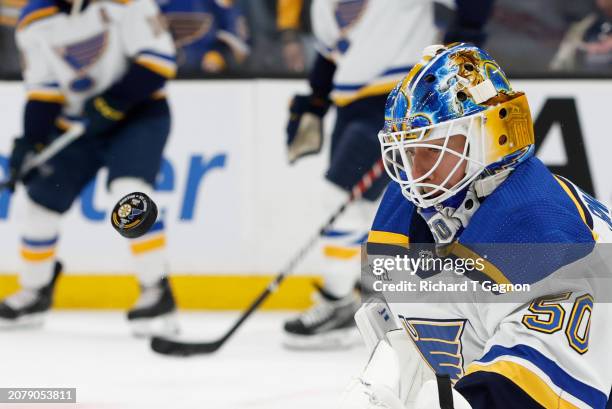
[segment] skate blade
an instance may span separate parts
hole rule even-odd
[[[332,350],[349,349],[361,345],[362,341],[359,332],[355,326],[351,328],[339,329],[315,335],[299,335],[287,333],[284,334],[283,346],[288,349],[295,350]]]
[[[159,336],[165,337],[177,335],[179,332],[178,320],[175,313],[170,313],[151,318],[143,318],[128,320],[131,330],[133,336],[140,338]]]
[[[38,328],[42,327],[44,323],[45,313],[35,313],[22,316],[14,320],[8,319],[0,318],[0,330],[25,329]]]

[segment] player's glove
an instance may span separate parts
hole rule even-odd
[[[290,106],[290,117],[287,126],[287,135],[288,157],[290,163],[293,164],[297,159],[310,154],[316,154],[321,150],[323,137],[322,120],[331,104],[330,100],[312,96],[296,95],[293,99]]]
[[[14,139],[12,151],[9,160],[9,179],[13,182],[7,187],[10,191],[14,191],[16,177],[20,176],[21,182],[26,183],[33,177],[35,170],[31,170],[27,174],[21,175],[20,174],[27,158],[41,151],[45,146],[43,143],[34,141],[28,138],[22,136]]]
[[[103,94],[92,98],[85,103],[84,110],[84,114],[87,121],[87,125],[85,133],[86,136],[103,136],[107,134],[122,121],[129,106]]]

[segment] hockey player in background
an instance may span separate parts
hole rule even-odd
[[[568,29],[550,66],[551,70],[587,73],[609,73],[612,65],[612,0],[596,0],[596,10],[580,21],[575,23]]]
[[[50,308],[54,286],[63,268],[55,256],[60,234],[60,221],[86,184],[92,180],[101,166],[108,169],[107,188],[116,199],[133,191],[151,192],[170,130],[170,113],[164,90],[168,79],[174,77],[176,71],[174,47],[154,0],[92,2],[75,0],[74,4],[63,0],[32,0],[22,11],[16,34],[16,40],[23,59],[23,77],[28,92],[23,121],[23,136],[15,139],[10,159],[10,172],[19,172],[26,157],[38,151],[76,120],[84,120],[86,127],[84,134],[38,170],[26,175],[24,182],[27,191],[21,224],[23,268],[19,276],[21,290],[5,299],[0,306],[0,321],[7,325],[41,321],[41,315]],[[141,288],[139,301],[127,315],[136,335],[177,331],[173,315],[175,303],[166,275],[164,223],[159,219],[147,235],[129,243]],[[100,258],[109,256],[101,251]]]
[[[313,29],[318,46],[318,54],[309,76],[311,95],[296,95],[291,102],[289,122],[287,126],[288,159],[292,163],[303,156],[320,152],[323,140],[322,119],[333,104],[337,107],[337,115],[331,138],[331,156],[326,175],[327,191],[321,198],[329,208],[334,208],[346,198],[347,193],[377,161],[380,155],[376,136],[384,119],[384,107],[387,96],[399,79],[403,77],[418,60],[422,49],[435,41],[437,35],[434,23],[433,0],[358,1],[354,0],[314,0],[311,10]],[[389,181],[383,175],[364,193],[364,199],[351,205],[324,238],[322,251],[326,261],[323,286],[317,290],[314,307],[285,323],[286,345],[293,347],[339,347],[358,342],[353,316],[358,306],[358,297],[354,289],[359,274],[360,246],[365,238],[376,208],[376,202]],[[445,36],[445,41],[451,42],[459,39],[480,44],[484,39],[483,27],[492,9],[493,0],[475,2],[463,0],[456,0],[456,16]]]
[[[434,252],[459,266],[465,259],[480,260],[481,266],[463,274],[452,267],[430,271],[419,269],[413,274],[392,267],[386,271],[391,278],[414,280],[420,290],[427,281],[466,286],[429,291],[407,291],[400,295],[384,292],[388,304],[365,304],[356,315],[358,326],[371,349],[369,362],[360,377],[351,383],[343,399],[342,409],[385,408],[404,409],[606,408],[612,382],[612,369],[609,347],[610,289],[608,285],[612,259],[605,245],[612,237],[611,210],[567,180],[553,174],[534,155],[534,131],[526,94],[513,90],[499,65],[484,50],[465,44],[427,47],[422,59],[389,95],[384,126],[379,135],[385,167],[392,180],[382,200],[367,241],[368,262],[372,266],[394,254],[413,254],[410,250],[426,242]]]
[[[173,37],[177,48],[177,60],[180,72],[191,74],[202,72],[217,73],[237,68],[244,62],[250,52],[250,48],[248,44],[248,31],[246,21],[238,5],[234,4],[234,0],[159,0],[158,3],[163,13]]]

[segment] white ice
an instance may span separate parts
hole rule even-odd
[[[284,313],[256,313],[222,349],[212,355],[184,358],[160,356],[151,351],[146,340],[135,339],[130,336],[123,314],[119,312],[81,312],[54,311],[48,316],[44,328],[0,331],[0,387],[77,387],[77,404],[0,405],[4,409],[45,409],[193,409],[333,409],[343,389],[352,376],[356,375],[367,359],[364,346],[342,351],[288,351],[281,346],[283,320],[291,315]],[[182,313],[180,317],[184,335],[192,339],[215,339],[228,328],[236,317],[235,313]]]

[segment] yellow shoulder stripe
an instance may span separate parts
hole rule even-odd
[[[503,272],[492,263],[479,255],[467,247],[463,245],[456,241],[452,246],[450,250],[452,254],[464,259],[480,260],[484,267],[484,268],[481,272],[487,276],[495,282],[499,284],[511,284],[510,280],[503,274]]]
[[[61,92],[56,92],[50,91],[52,92],[40,91],[29,91],[27,95],[28,100],[33,100],[37,101],[54,103],[63,104],[67,101],[65,97]]]
[[[55,14],[59,12],[59,8],[55,6],[51,6],[43,8],[34,11],[24,17],[18,25],[17,29],[21,30],[23,29],[35,21],[48,17]]]
[[[588,225],[586,217],[583,209],[579,202],[577,197],[575,197],[573,193],[564,181],[559,178],[555,175],[553,175],[556,180],[572,201],[576,207],[581,218],[587,227],[591,232],[595,241],[599,240],[596,232],[590,229]]]
[[[368,243],[384,244],[401,245],[405,246],[409,244],[409,237],[405,235],[397,233],[381,231],[371,230],[368,236]]]
[[[150,60],[144,57],[138,57],[135,62],[154,72],[159,75],[169,79],[175,78],[176,74],[176,67],[173,66],[163,65]]]

